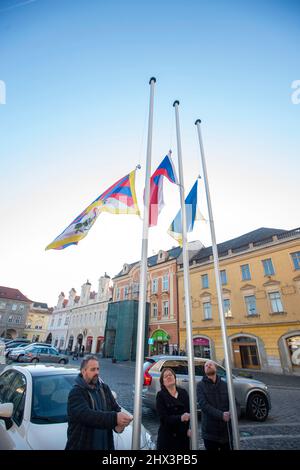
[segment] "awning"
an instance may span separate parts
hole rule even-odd
[[[153,341],[168,341],[170,339],[170,335],[168,334],[163,330],[158,330],[154,332],[151,338],[155,340]]]
[[[193,338],[193,343],[194,345],[198,345],[209,346],[209,340],[207,338],[197,337],[198,338]]]

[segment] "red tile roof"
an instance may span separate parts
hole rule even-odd
[[[7,287],[3,286],[0,286],[0,298],[8,299],[13,300],[27,302],[31,302],[29,303],[33,302],[30,300],[25,296],[17,289]]]

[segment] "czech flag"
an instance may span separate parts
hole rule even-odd
[[[157,225],[158,216],[164,206],[163,193],[163,177],[168,178],[170,182],[178,184],[178,181],[173,163],[171,159],[171,151],[162,161],[151,177],[150,182],[150,195],[149,218],[149,227]]]

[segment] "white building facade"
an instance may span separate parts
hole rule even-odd
[[[91,291],[91,285],[88,280],[81,288],[81,295],[77,296],[74,287],[70,290],[68,299],[66,299],[64,293],[60,294],[57,305],[54,309],[52,319],[49,326],[48,337],[54,346],[62,350],[67,350],[71,352],[79,348],[84,348],[84,353],[100,353],[103,345],[108,303],[112,296],[111,278],[106,275],[100,277],[98,287],[98,292]]]

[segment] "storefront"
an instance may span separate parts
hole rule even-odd
[[[261,368],[258,350],[257,343],[256,339],[252,337],[240,336],[232,339],[232,345],[234,364],[235,368],[257,369]]]
[[[150,354],[153,355],[165,354],[169,354],[169,345],[170,335],[163,330],[157,330],[151,335],[152,342],[153,343],[149,345]]]
[[[98,336],[97,339],[96,349],[96,353],[100,353],[102,351],[104,339],[104,336]]]
[[[211,351],[210,342],[208,338],[202,337],[194,337],[193,340],[194,352],[194,356],[197,357],[205,358],[210,359],[211,357]]]
[[[286,343],[289,354],[289,359],[290,359],[293,370],[293,372],[300,373],[300,336],[292,336],[286,339]]]
[[[90,353],[92,348],[93,338],[92,336],[88,336],[86,340],[86,346],[85,351],[86,353]]]

